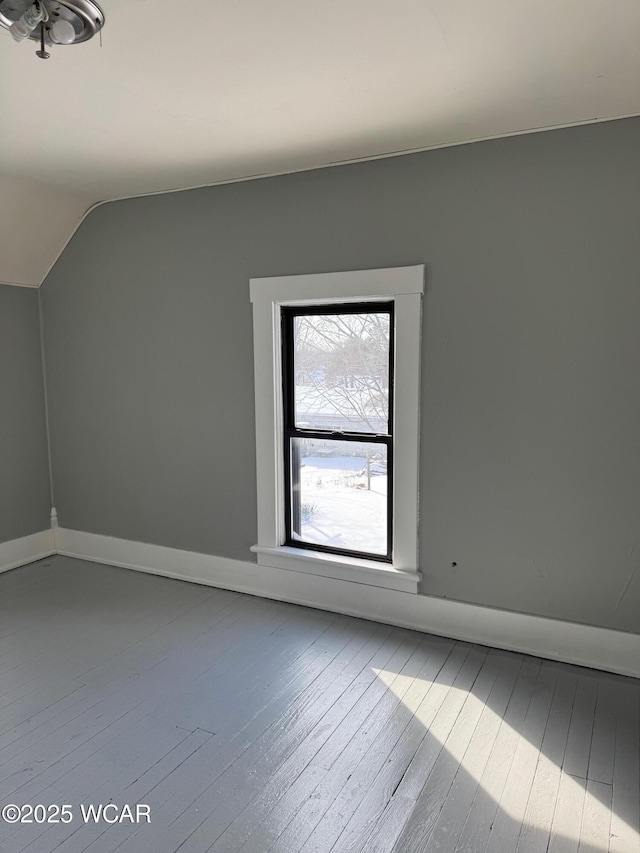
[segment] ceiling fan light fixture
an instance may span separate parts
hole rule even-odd
[[[75,44],[87,41],[101,31],[105,21],[105,16],[99,5],[93,0],[34,0],[0,0],[0,26],[10,31],[16,41],[30,40],[60,46]],[[36,54],[40,57],[44,51],[41,45],[41,51]]]

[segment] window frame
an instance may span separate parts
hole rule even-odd
[[[254,278],[250,279],[250,296],[253,307],[258,541],[251,550],[257,554],[257,564],[408,592],[417,592],[421,576],[418,570],[418,520],[421,306],[424,289],[424,264],[404,267],[317,274]],[[391,563],[285,545],[284,420],[283,413],[281,308],[347,304],[357,302],[394,302],[394,372],[393,555]]]

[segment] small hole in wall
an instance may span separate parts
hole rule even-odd
[[[457,567],[457,561],[456,563],[455,561],[451,563],[452,567]]]

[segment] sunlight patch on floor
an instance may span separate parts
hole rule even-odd
[[[585,833],[590,838],[588,848],[593,853],[610,850],[640,851],[640,834],[611,809],[612,786],[570,775],[494,712],[491,707],[472,693],[446,683],[430,682],[406,674],[374,668],[376,675],[424,727],[429,736],[437,739],[446,752],[495,804],[498,810],[523,827],[522,834],[550,833],[549,853],[563,848],[567,841],[584,844]],[[405,781],[420,771],[417,766],[408,770],[398,789],[400,795]],[[499,751],[494,752],[494,745],[499,742]],[[423,781],[428,788],[428,775]]]

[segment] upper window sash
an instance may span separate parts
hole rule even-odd
[[[282,340],[283,352],[282,375],[284,399],[283,403],[285,428],[313,432],[325,431],[330,434],[352,433],[360,436],[392,435],[393,430],[394,340],[395,330],[393,301],[374,302],[335,303],[302,307],[296,306],[285,306],[281,307],[282,319]],[[387,388],[386,396],[387,418],[383,428],[382,418],[377,417],[379,429],[374,429],[366,418],[359,420],[359,428],[355,429],[355,424],[339,427],[324,426],[311,422],[303,426],[298,423],[296,393],[298,388],[296,350],[296,319],[301,318],[311,318],[315,316],[330,317],[339,317],[362,314],[370,315],[377,314],[389,316],[389,339],[385,369]],[[337,410],[334,422],[339,420]]]

